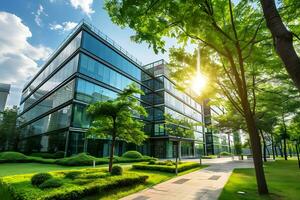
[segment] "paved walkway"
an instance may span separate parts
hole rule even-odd
[[[232,161],[231,158],[225,159],[216,159],[203,161],[204,164],[209,164],[210,166],[204,169],[171,179],[171,180],[164,182],[153,187],[123,198],[123,200],[188,200],[193,200],[197,199],[206,200],[217,200],[223,188],[231,174],[234,168],[249,168],[253,167],[252,161],[244,160],[246,161]]]

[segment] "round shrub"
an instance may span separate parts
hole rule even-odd
[[[136,159],[143,158],[142,154],[140,152],[136,151],[129,151],[125,152],[122,156],[122,157]]]
[[[157,164],[156,163],[156,161],[155,160],[151,160],[147,163],[151,165]]]
[[[82,172],[78,171],[69,171],[71,172],[67,172],[65,175],[65,178],[68,178],[73,180],[82,174]]]
[[[112,170],[111,174],[114,175],[122,175],[123,173],[123,168],[122,167],[118,165],[114,165],[112,168]]]
[[[227,152],[223,151],[225,152],[220,152],[219,155],[222,156],[231,156],[231,153]]]
[[[73,166],[78,166],[91,165],[93,164],[93,160],[97,160],[98,159],[94,157],[86,154],[87,153],[81,153],[70,157],[59,159],[55,162],[60,165]]]
[[[165,160],[165,165],[170,166],[172,166],[174,164],[171,160],[167,160],[166,162]]]
[[[38,186],[43,183],[47,180],[52,178],[52,175],[48,173],[38,173],[31,177],[31,184],[37,186]]]
[[[5,162],[24,162],[28,160],[27,156],[21,153],[17,152],[2,152],[4,153],[0,153],[0,160],[3,160]]]
[[[40,189],[53,188],[57,188],[63,185],[62,181],[58,179],[50,178],[52,179],[49,179],[44,182],[38,186]]]
[[[58,151],[56,152],[52,155],[56,158],[63,158],[65,154],[65,152],[63,151]]]

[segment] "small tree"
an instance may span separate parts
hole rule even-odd
[[[17,108],[15,105],[14,107],[10,109],[6,109],[2,114],[1,112],[2,118],[2,119],[0,122],[0,151],[7,150],[12,150],[16,151],[19,139],[19,131],[16,127],[17,117]]]
[[[92,125],[88,132],[88,137],[93,136],[93,137],[104,138],[110,137],[111,141],[110,151],[109,166],[109,172],[113,171],[112,170],[114,151],[115,143],[116,139],[122,140],[133,143],[139,145],[144,141],[147,137],[142,130],[144,125],[139,118],[140,117],[147,116],[145,109],[139,105],[139,101],[134,97],[134,94],[142,94],[144,93],[133,84],[127,87],[122,93],[120,93],[116,99],[103,102],[97,102],[89,106],[87,110],[92,118]]]

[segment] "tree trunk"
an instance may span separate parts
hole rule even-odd
[[[282,158],[284,157],[282,147],[282,141],[280,141],[279,150],[280,150],[280,154]]]
[[[273,160],[275,160],[275,151],[276,149],[275,148],[273,136],[271,134],[271,140],[272,150]]]
[[[274,145],[275,153],[276,157],[278,157],[277,146],[277,144]]]
[[[113,161],[114,153],[115,139],[115,134],[113,134],[111,144],[110,154],[109,163],[109,172],[112,172]]]
[[[299,152],[299,148],[297,143],[296,146],[296,150],[298,162],[299,170],[300,168],[300,163]]]
[[[266,153],[266,144],[264,136],[262,131],[260,130],[259,129],[261,136],[261,137],[263,141],[263,156],[264,162],[267,162]]]
[[[245,120],[247,125],[247,129],[248,129],[251,146],[253,154],[253,159],[255,168],[256,178],[258,189],[259,194],[268,194],[268,189],[265,177],[263,166],[261,146],[260,138],[258,130],[253,116],[249,105],[246,104],[242,106],[245,112]]]
[[[112,172],[113,163],[114,151],[115,144],[116,134],[116,119],[113,119],[113,127],[112,140],[110,152],[109,165],[109,172]]]
[[[294,48],[293,43],[293,35],[284,25],[276,7],[275,0],[260,0],[266,21],[268,27],[273,37],[275,49],[277,53],[283,62],[287,71],[292,79],[299,91],[300,89],[300,60]]]
[[[285,160],[289,160],[287,158],[287,148],[286,141],[286,137],[283,138],[284,145],[283,150],[284,148],[284,156]]]

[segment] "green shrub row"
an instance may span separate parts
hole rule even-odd
[[[54,159],[63,158],[64,156],[64,151],[58,151],[54,153],[46,153],[42,152],[34,153],[30,154],[30,156],[35,157],[39,157],[49,159]]]
[[[166,172],[175,173],[176,168],[174,167],[177,167],[173,165],[171,166],[166,165],[148,164],[135,164],[131,166],[135,169],[147,170],[160,171]],[[180,172],[188,170],[194,168],[199,167],[200,165],[199,163],[189,162],[185,162],[183,163],[178,165],[178,172]]]
[[[106,164],[110,161],[109,160],[108,158],[97,158],[93,156],[89,155],[88,155],[85,153],[81,153],[70,157],[59,159],[54,162],[57,164],[67,166],[83,166],[92,165],[94,160],[96,160],[95,161],[97,165],[102,164]],[[135,158],[114,157],[114,163],[123,163],[140,162],[149,161],[154,159],[154,158],[147,156],[142,156],[142,158],[138,158],[134,159]]]
[[[35,156],[27,156],[21,153],[17,152],[4,152],[0,153],[0,163],[27,163],[31,162],[47,164],[55,164],[67,166],[89,166],[93,165],[93,163],[94,159],[97,165],[104,164],[108,164],[109,160],[108,158],[97,158],[93,156],[82,153],[69,157],[57,159],[52,158],[51,160],[50,158],[46,159],[41,157],[36,156],[39,154],[32,154]],[[115,158],[114,156],[114,163],[124,163],[139,162],[143,162],[153,160],[155,160],[155,158],[147,156],[143,156],[140,158],[120,157],[116,156]]]
[[[46,159],[38,157],[28,156],[25,155],[21,153],[17,152],[3,152],[1,153],[0,154],[0,163],[25,163],[34,162],[38,163],[53,164],[55,161],[55,159]]]
[[[232,154],[228,152],[222,151],[224,152],[220,152],[219,155],[222,156],[232,156]]]

